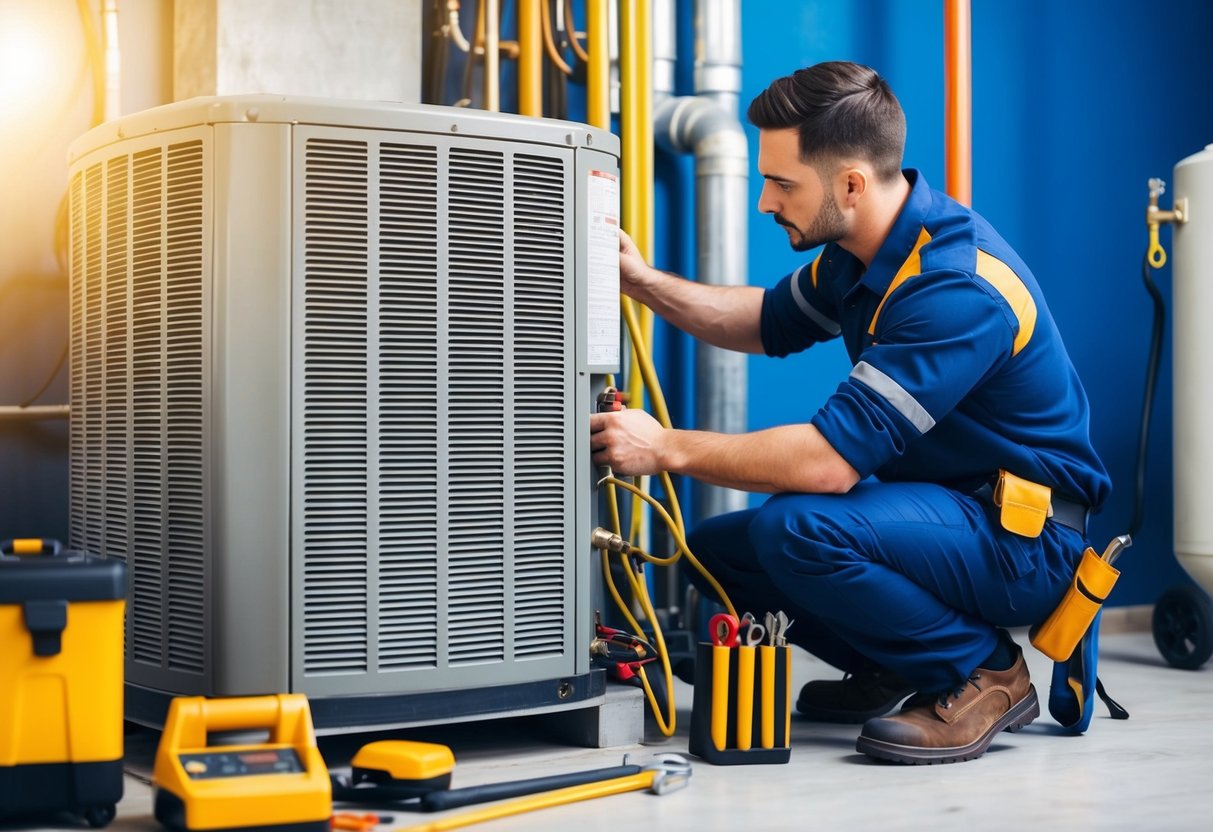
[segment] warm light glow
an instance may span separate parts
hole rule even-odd
[[[23,130],[29,130],[29,121],[45,124],[62,116],[64,106],[74,99],[76,86],[85,79],[80,75],[85,59],[78,12],[75,3],[38,0],[0,0],[0,132],[7,133],[18,128],[17,122],[25,122]]]

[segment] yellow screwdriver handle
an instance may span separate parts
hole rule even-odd
[[[396,827],[390,832],[443,832],[487,821],[590,799],[651,788],[658,772],[649,770],[632,775],[583,785],[574,786],[508,801],[485,808],[459,814],[428,823],[406,827]]]

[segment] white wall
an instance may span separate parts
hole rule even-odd
[[[271,94],[411,102],[420,102],[421,36],[421,0],[176,0],[176,42],[175,99],[180,100],[202,95]]]

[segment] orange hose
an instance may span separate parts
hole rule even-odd
[[[962,204],[970,205],[972,201],[972,132],[971,11],[970,0],[945,0],[944,9],[945,35],[945,152],[946,188],[949,195]]]

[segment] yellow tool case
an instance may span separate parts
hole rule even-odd
[[[24,540],[0,548],[0,817],[66,811],[80,814],[94,828],[111,822],[123,792],[123,647],[126,574],[124,563],[77,552],[46,552]]]

